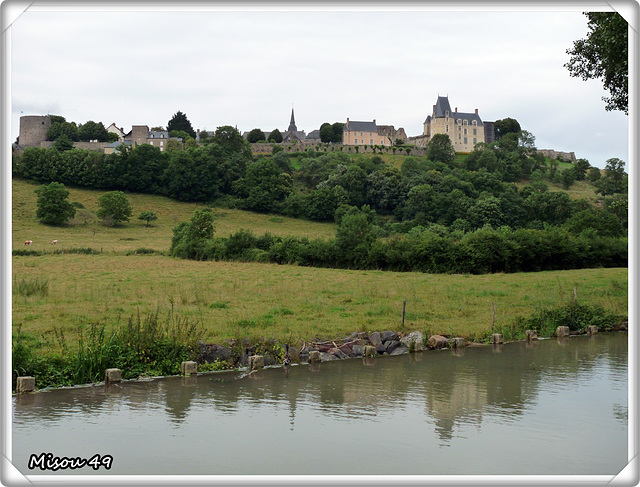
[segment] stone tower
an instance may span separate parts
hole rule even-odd
[[[46,141],[47,132],[51,126],[51,118],[47,115],[43,116],[20,116],[20,130],[18,144],[23,147],[30,146],[40,146],[41,142]]]

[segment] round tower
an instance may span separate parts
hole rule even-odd
[[[24,147],[27,146],[40,146],[40,143],[46,140],[47,131],[51,126],[51,118],[47,115],[43,116],[20,116],[20,122],[19,145]]]

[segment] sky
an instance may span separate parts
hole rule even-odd
[[[408,136],[422,135],[423,124],[439,96],[448,96],[451,106],[465,113],[477,109],[482,120],[493,121],[511,116],[536,137],[537,148],[572,152],[600,168],[613,156],[628,162],[628,117],[622,112],[605,112],[603,83],[572,78],[564,66],[574,41],[587,36],[587,20],[579,3],[524,10],[504,4],[488,9],[478,4],[474,11],[452,5],[448,11],[417,2],[392,8],[373,3],[366,9],[350,4],[298,7],[294,3],[279,7],[226,7],[171,8],[171,4],[157,4],[160,11],[113,6],[101,8],[78,5],[61,9],[37,7],[37,2],[17,16],[10,25],[10,58],[11,142],[19,135],[19,116],[55,114],[80,124],[92,119],[130,131],[132,125],[165,126],[177,111],[185,113],[195,129],[213,130],[222,125],[234,125],[241,131],[287,129],[293,107],[298,130],[312,131],[325,122],[375,119],[378,124],[404,128]]]

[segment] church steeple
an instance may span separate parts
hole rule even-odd
[[[296,132],[297,130],[297,128],[295,122],[294,114],[294,110],[292,107],[292,110],[290,124],[287,130],[290,132]]]

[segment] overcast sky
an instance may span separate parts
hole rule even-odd
[[[234,125],[242,132],[257,128],[286,130],[293,105],[298,129],[308,133],[327,121],[375,120],[380,124],[404,128],[408,136],[422,135],[423,123],[439,95],[448,95],[452,107],[466,113],[478,109],[480,117],[488,122],[511,116],[536,137],[537,148],[571,151],[602,168],[608,158],[616,157],[628,162],[628,117],[620,112],[605,112],[602,83],[571,78],[563,65],[569,60],[566,50],[587,34],[587,21],[579,5],[568,5],[559,10],[518,10],[502,5],[498,11],[435,11],[416,6],[413,11],[330,10],[264,11],[121,11],[116,6],[106,11],[46,11],[30,6],[11,24],[11,141],[18,136],[20,115],[58,114],[79,124],[91,120],[117,125],[127,131],[134,125],[165,126],[175,112],[184,111],[195,129],[213,130],[220,125]]]

